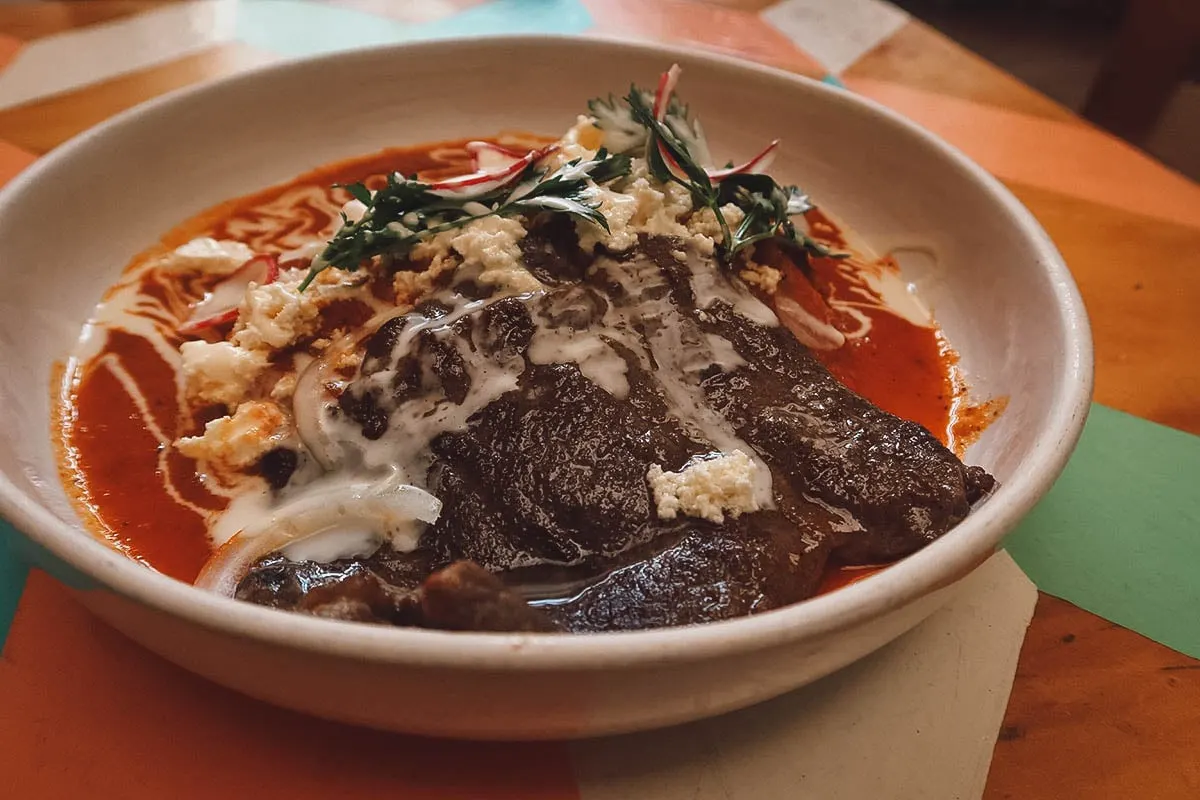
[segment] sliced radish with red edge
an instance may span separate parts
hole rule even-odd
[[[467,198],[485,194],[508,185],[517,179],[527,167],[558,149],[557,143],[529,152],[507,166],[499,169],[482,170],[469,174],[430,183],[430,190],[433,194],[445,197]]]
[[[526,153],[513,150],[498,144],[484,141],[471,141],[466,144],[465,148],[471,156],[473,170],[477,172],[504,169],[525,157]]]
[[[278,278],[279,272],[277,256],[264,254],[256,256],[245,262],[227,278],[218,284],[200,301],[194,305],[189,319],[180,326],[179,333],[194,334],[206,329],[236,320],[238,316],[238,310],[247,289],[251,283],[262,285],[273,283]]]
[[[706,170],[711,181],[718,182],[732,175],[750,173],[762,173],[774,159],[775,152],[779,144],[779,139],[773,141],[762,151],[744,164],[734,167],[716,170]]]
[[[665,116],[669,101],[682,71],[678,64],[674,64],[660,76],[653,107],[653,113],[656,121],[662,122]]]

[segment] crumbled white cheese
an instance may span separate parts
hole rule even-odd
[[[651,234],[687,237],[690,231],[678,221],[692,211],[692,200],[690,192],[685,187],[673,182],[657,188],[644,159],[633,159],[630,176],[622,191],[637,198],[638,208],[630,223],[632,227]]]
[[[722,230],[714,212],[709,208],[702,208],[688,219],[686,226],[692,234],[705,236],[717,242],[723,239]],[[739,207],[733,204],[727,204],[721,207],[722,215],[725,219],[728,226],[733,229],[743,221],[744,213]]]
[[[239,308],[239,316],[231,341],[237,346],[252,350],[279,349],[290,345],[315,331],[319,325],[320,307],[317,300],[318,292],[312,290],[301,293],[298,287],[307,271],[301,270],[288,270],[281,274],[277,281],[264,285],[250,284]]]
[[[609,231],[588,222],[576,223],[581,247],[587,252],[599,243],[616,252],[625,251],[636,244],[638,233],[684,237],[692,237],[691,231],[679,221],[692,211],[691,193],[684,187],[674,183],[660,186],[650,177],[644,159],[633,159],[630,175],[614,187],[598,187],[591,192],[589,203],[598,207],[608,223]]]
[[[251,387],[267,366],[267,358],[262,352],[243,349],[229,342],[187,341],[180,346],[181,368],[186,396],[193,402],[222,404],[228,407],[234,407],[245,397]]]
[[[271,398],[277,401],[287,401],[293,396],[297,382],[297,376],[294,374],[286,374],[277,381],[270,394]]]
[[[654,494],[658,516],[663,519],[673,519],[680,513],[722,524],[726,513],[735,518],[743,513],[757,511],[760,507],[754,491],[754,480],[758,466],[740,449],[714,457],[691,462],[678,472],[665,471],[656,463],[649,468],[647,479]]]
[[[322,252],[327,248],[328,242],[324,240],[318,240],[309,242],[279,255],[279,263],[286,263],[290,261],[300,261],[311,262],[319,257]]]
[[[224,273],[231,272],[256,255],[250,247],[240,242],[228,240],[218,240],[208,237],[200,237],[187,242],[159,259],[155,266],[161,269],[184,271],[189,270],[199,270],[215,273]]]
[[[393,279],[394,302],[398,306],[413,306],[432,290],[438,276],[457,267],[457,259],[447,250],[441,250],[419,244],[413,249],[413,257],[420,259],[427,258],[431,259],[429,266],[424,270],[418,271],[402,270],[397,272]]]
[[[470,223],[454,233],[451,243],[452,248],[462,256],[465,264],[476,263],[481,264],[485,271],[510,269],[519,265],[521,255],[520,242],[528,232],[518,219],[488,216]]]
[[[638,199],[630,195],[614,191],[604,187],[596,187],[589,192],[586,202],[596,207],[605,218],[609,228],[607,232],[600,226],[587,221],[577,221],[576,228],[581,248],[586,252],[591,252],[597,244],[604,244],[610,251],[619,252],[627,250],[637,244],[637,232],[630,229],[630,222],[638,211]]]
[[[771,295],[776,293],[784,275],[774,267],[750,261],[739,273],[739,277],[746,283],[757,287],[766,294]]]
[[[257,461],[262,455],[283,443],[289,434],[285,416],[277,404],[264,401],[253,401],[240,404],[233,415],[210,421],[201,436],[180,438],[176,443],[177,449],[186,456],[220,467],[236,470],[244,469]]]
[[[498,286],[514,292],[538,291],[544,286],[524,267],[520,243],[528,232],[518,219],[489,216],[471,222],[461,228],[444,232],[414,248],[414,258],[431,258],[430,269],[444,270],[451,251],[460,255],[463,266],[478,266],[481,270],[478,279],[480,283]]]

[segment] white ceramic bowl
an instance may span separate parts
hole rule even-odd
[[[62,146],[11,183],[0,196],[0,332],[4,350],[0,397],[8,419],[0,436],[0,512],[25,534],[32,558],[72,584],[87,607],[142,644],[190,670],[269,702],[343,721],[421,734],[506,739],[574,737],[662,726],[744,707],[814,680],[876,649],[918,623],[952,596],[956,582],[984,561],[1058,476],[1081,430],[1090,398],[1092,357],[1085,312],[1067,269],[1036,221],[1000,184],[953,149],[913,124],[851,93],[760,66],[663,47],[571,38],[515,38],[454,41],[370,50],[288,63],[173,94],[127,112]],[[774,172],[801,185],[878,250],[906,247],[905,270],[934,309],[979,396],[1009,396],[1008,410],[971,450],[968,461],[984,465],[1002,481],[994,497],[941,540],[874,577],[828,595],[759,616],[686,628],[583,636],[452,633],[375,627],[286,614],[204,593],[131,562],[83,531],[61,488],[49,432],[52,365],[67,355],[91,309],[128,259],[177,222],[217,202],[285,180],[311,167],[379,148],[518,128],[552,134],[568,128],[589,97],[652,82],[674,60],[686,68],[681,92],[703,117],[716,153],[739,160],[778,135],[785,141]]]

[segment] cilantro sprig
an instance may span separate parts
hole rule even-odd
[[[706,208],[711,210],[722,232],[721,251],[725,260],[730,263],[737,254],[760,242],[773,241],[785,247],[818,256],[838,256],[797,228],[790,218],[814,207],[796,186],[783,186],[764,173],[736,173],[714,182],[703,165],[711,160],[699,121],[691,119],[689,108],[672,95],[661,122],[653,114],[653,95],[632,85],[629,93],[619,102],[611,97],[589,101],[589,108],[598,127],[604,132],[606,145],[612,143],[624,152],[644,154],[650,172],[658,181],[678,183],[690,192],[695,209]],[[721,208],[731,203],[743,212],[742,220],[732,229]]]
[[[312,265],[299,290],[303,291],[322,270],[333,267],[354,271],[365,262],[377,256],[403,257],[419,242],[487,216],[507,217],[544,212],[560,213],[596,224],[608,231],[607,220],[597,207],[591,204],[591,184],[602,185],[630,173],[630,157],[601,149],[593,158],[573,160],[552,171],[545,170],[535,161],[504,185],[478,195],[454,194],[438,191],[435,185],[393,173],[388,176],[386,185],[374,193],[361,183],[342,186],[367,209],[358,221],[352,222],[342,213],[342,226]]]

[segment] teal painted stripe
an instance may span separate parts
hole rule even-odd
[[[825,75],[821,78],[821,82],[840,88],[846,88],[845,84],[834,74],[830,73]]]
[[[554,34],[579,33],[592,26],[592,18],[578,0],[496,0],[432,22],[406,23],[345,8],[298,0],[253,0],[237,5],[237,38],[247,44],[286,56],[305,56],[386,44],[465,36],[535,33]]]
[[[415,38],[427,39],[469,36],[540,33],[545,34],[564,34],[581,33],[592,26],[593,20],[584,6],[577,0],[493,0],[487,4],[475,7],[446,18],[414,27]]]
[[[2,653],[7,636],[16,613],[20,598],[24,589],[28,568],[25,561],[17,555],[13,546],[18,533],[6,522],[0,519],[0,653]]]
[[[1006,542],[1006,548],[1039,588],[1186,654],[1200,658],[1200,478],[1200,438],[1095,404],[1076,452],[1056,485]]]

